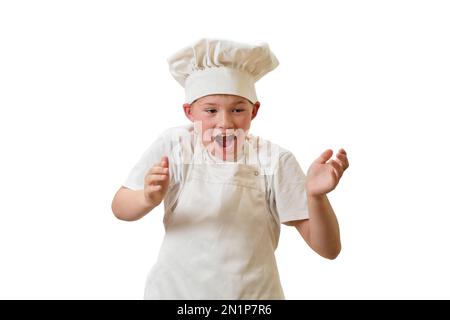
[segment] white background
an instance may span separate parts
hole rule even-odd
[[[280,61],[280,66],[256,84],[262,107],[252,126],[252,132],[293,151],[304,170],[324,149],[344,147],[348,152],[351,164],[338,188],[329,195],[341,225],[343,250],[336,261],[325,260],[309,249],[295,230],[284,226],[277,254],[282,281],[287,299],[370,299],[450,298],[450,213],[448,201],[450,174],[449,164],[450,50],[450,5],[445,1],[154,1],[1,1],[0,9],[0,299],[142,299],[146,275],[155,260],[163,236],[162,207],[135,223],[116,220],[110,208],[112,198],[144,150],[166,128],[188,123],[182,112],[184,91],[169,74],[166,58],[179,49],[202,37],[218,37],[248,42],[267,41]]]

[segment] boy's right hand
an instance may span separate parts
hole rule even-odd
[[[160,163],[153,166],[149,171],[145,177],[144,183],[145,183],[144,189],[144,193],[145,199],[148,204],[152,206],[156,206],[160,204],[164,198],[167,192],[170,178],[169,172],[168,161],[168,156],[163,156]]]

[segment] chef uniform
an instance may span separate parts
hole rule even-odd
[[[125,182],[123,186],[136,190],[143,188],[143,180],[148,169],[164,155],[169,156],[170,184],[164,202],[165,209],[164,222],[166,232],[157,261],[148,276],[145,293],[145,299],[284,299],[274,253],[278,243],[280,231],[280,223],[309,218],[304,185],[305,177],[293,154],[268,141],[249,135],[245,138],[242,151],[236,161],[223,161],[213,156],[203,145],[198,133],[192,125],[167,131],[146,151]],[[176,53],[168,60],[172,75],[185,88],[187,104],[209,94],[230,94],[245,97],[253,103],[257,101],[254,83],[279,64],[267,44],[245,44],[219,39],[202,39]]]

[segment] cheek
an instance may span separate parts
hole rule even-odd
[[[202,122],[202,126],[204,132],[205,131],[208,129],[213,128],[215,127],[215,123],[213,119],[206,117],[202,117],[204,118],[198,120]]]
[[[202,131],[203,133],[207,132],[215,127],[215,123],[214,120],[209,117],[206,116],[196,115],[194,113],[193,118],[194,122],[200,122],[201,124]]]
[[[196,122],[202,122],[203,125],[210,122],[212,121],[205,115],[201,113],[194,113],[193,112],[192,117],[195,123]]]
[[[248,115],[241,117],[236,121],[238,121],[238,125],[240,128],[247,129],[250,127],[251,121],[251,115]]]

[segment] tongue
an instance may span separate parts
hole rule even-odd
[[[218,144],[223,148],[225,148],[233,143],[234,139],[234,135],[225,136],[218,135],[215,139]]]

